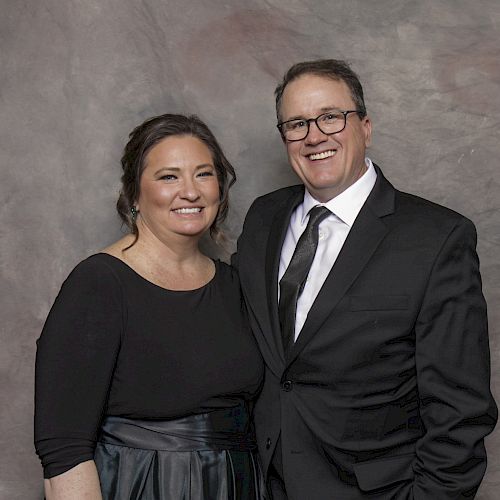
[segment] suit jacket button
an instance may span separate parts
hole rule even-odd
[[[270,438],[267,438],[265,446],[266,446],[266,450],[269,450],[271,446],[271,442],[272,443]]]
[[[285,392],[290,392],[292,389],[292,381],[288,380],[287,380],[283,382],[282,387]]]

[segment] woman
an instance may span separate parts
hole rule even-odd
[[[263,491],[247,406],[260,387],[263,369],[259,353],[245,322],[238,280],[230,266],[210,259],[199,250],[199,240],[208,230],[215,238],[228,210],[228,189],[234,181],[234,172],[210,130],[197,117],[167,114],[150,119],[132,131],[122,159],[122,189],[116,208],[131,233],[104,250],[80,263],[65,281],[46,322],[38,343],[36,374],[35,444],[44,468],[46,498],[50,500],[97,499],[262,499]]]

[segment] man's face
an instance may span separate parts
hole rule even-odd
[[[347,117],[346,127],[341,132],[331,135],[327,135],[321,132],[314,122],[310,123],[309,133],[303,140],[285,143],[290,164],[314,198],[321,202],[326,202],[341,193],[359,179],[366,170],[365,160],[365,151],[371,140],[371,121],[366,117],[361,120],[356,113],[349,113]],[[298,118],[309,119],[330,111],[343,111],[356,109],[348,87],[343,81],[306,73],[288,84],[283,93],[280,112],[280,122]]]

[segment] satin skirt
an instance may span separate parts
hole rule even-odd
[[[141,420],[116,417],[106,417],[102,427],[94,458],[99,475],[104,500],[259,500],[266,499],[264,482],[257,454],[255,441],[246,408],[242,405],[234,407],[172,420]]]

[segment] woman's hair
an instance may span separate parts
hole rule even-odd
[[[236,179],[234,169],[225,156],[215,137],[205,123],[194,115],[187,116],[178,114],[164,114],[147,120],[132,131],[129,136],[129,140],[125,147],[121,162],[123,173],[121,179],[122,185],[116,207],[121,219],[135,237],[134,241],[127,249],[134,245],[138,237],[138,230],[132,210],[140,195],[140,181],[145,165],[147,155],[154,146],[167,137],[184,135],[196,137],[206,145],[211,153],[216,171],[219,188],[220,204],[216,218],[210,228],[210,235],[216,241],[221,236],[220,225],[225,219],[228,211],[228,195],[229,189],[234,183]]]

